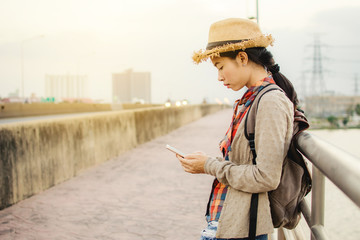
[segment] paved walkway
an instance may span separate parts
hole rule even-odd
[[[201,231],[205,224],[204,214],[212,180],[212,176],[202,175],[192,175],[184,172],[180,164],[173,154],[165,149],[166,144],[173,145],[186,153],[201,150],[210,155],[219,155],[218,142],[225,133],[231,118],[231,108],[206,117],[182,127],[164,136],[142,145],[114,159],[82,172],[79,176],[23,201],[0,212],[0,240],[20,239],[33,240],[65,240],[69,239],[134,240],[140,239],[153,240],[172,239],[170,240],[198,239]]]

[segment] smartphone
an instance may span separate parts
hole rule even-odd
[[[174,153],[179,155],[180,156],[184,158],[185,155],[187,155],[183,153],[177,149],[169,145],[166,145],[166,148]]]

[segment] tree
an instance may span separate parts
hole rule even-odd
[[[357,104],[355,108],[355,111],[357,115],[360,115],[360,104]]]
[[[338,122],[338,121],[337,117],[333,116],[329,116],[327,119],[331,126],[334,127],[339,127]]]

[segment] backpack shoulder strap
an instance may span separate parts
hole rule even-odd
[[[255,123],[256,113],[258,108],[258,104],[263,95],[268,92],[274,90],[283,90],[275,84],[268,84],[261,90],[255,98],[248,111],[245,118],[245,130],[244,128],[245,135],[249,142],[250,148],[252,152],[253,156],[253,164],[256,165],[256,161],[255,140]],[[259,193],[254,193],[251,198],[250,207],[249,231],[249,240],[255,240],[256,236],[257,215],[258,205],[258,199]]]
[[[268,92],[275,90],[283,91],[278,85],[274,84],[268,84],[261,90],[255,98],[248,111],[248,113],[245,117],[245,130],[244,128],[245,133],[245,137],[250,141],[251,137],[255,132],[255,127],[256,115],[258,107],[259,101],[261,100],[262,96]]]

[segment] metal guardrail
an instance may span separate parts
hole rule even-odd
[[[312,194],[311,211],[305,200],[301,205],[301,210],[307,223],[311,230],[312,235],[311,240],[326,240],[331,239],[327,236],[324,225],[325,176],[330,180],[353,201],[356,205],[360,207],[360,188],[359,184],[360,180],[360,159],[342,150],[337,147],[318,138],[306,132],[302,132],[298,137],[297,141],[299,149],[302,153],[312,164],[312,176],[313,184],[311,194]]]

